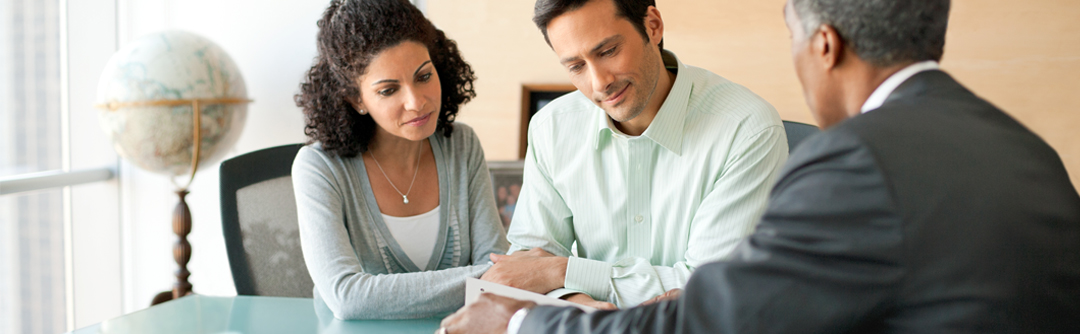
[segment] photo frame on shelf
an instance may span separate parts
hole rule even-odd
[[[523,180],[523,160],[518,160],[514,161],[489,161],[488,166],[491,176],[492,185],[500,218],[505,228],[509,228],[510,223],[520,192]]]

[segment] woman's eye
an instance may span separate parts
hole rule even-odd
[[[396,88],[390,88],[386,89],[378,91],[378,94],[382,96],[389,96],[396,92]]]
[[[432,73],[428,73],[420,76],[418,80],[420,82],[426,82],[430,81],[431,77],[432,77]]]

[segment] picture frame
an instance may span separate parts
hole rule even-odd
[[[488,161],[488,167],[490,172],[491,180],[499,215],[504,227],[508,229],[514,212],[523,181],[523,172],[524,160],[516,160],[514,161]]]

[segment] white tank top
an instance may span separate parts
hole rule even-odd
[[[440,214],[439,216],[440,205],[426,213],[409,217],[395,217],[382,214],[384,222],[391,234],[409,258],[421,271],[425,270],[433,253],[438,233]]]

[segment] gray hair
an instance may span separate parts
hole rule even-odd
[[[939,61],[943,54],[951,0],[791,0],[791,5],[801,21],[806,35],[810,36],[822,25],[832,26],[847,45],[849,45],[858,57],[874,66],[885,67],[906,62],[930,60]]]

